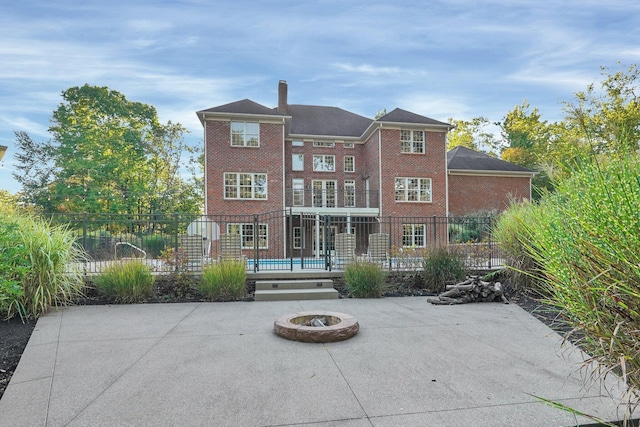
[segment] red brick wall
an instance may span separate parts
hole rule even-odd
[[[345,180],[354,180],[357,194],[364,190],[364,183],[362,179],[365,169],[365,164],[363,158],[363,154],[364,148],[362,144],[354,144],[354,148],[344,148],[344,143],[335,143],[333,147],[313,147],[313,141],[306,141],[302,147],[294,147],[291,140],[287,140],[285,146],[285,168],[286,172],[285,185],[286,189],[292,188],[292,179],[297,178],[304,179],[305,189],[311,189],[313,180],[336,180],[338,198],[337,202],[339,206],[343,206],[343,192]],[[313,172],[313,155],[325,155],[331,155],[335,156],[335,172]],[[304,171],[292,171],[292,154],[304,154]],[[344,156],[354,156],[355,160],[355,172],[344,172]],[[311,200],[311,192],[307,190],[305,202],[306,206],[310,206]]]
[[[400,153],[400,129],[381,129],[382,145],[382,216],[446,216],[446,141],[444,132],[433,132],[425,131],[425,154]],[[395,202],[395,177],[407,177],[432,178],[432,199],[431,203],[415,202]]]
[[[366,141],[363,147],[363,153],[364,175],[369,180],[370,202],[370,207],[374,208],[379,206],[379,132],[375,131]],[[363,187],[365,184],[363,180]]]
[[[518,200],[529,199],[530,193],[529,177],[509,177],[462,175],[449,175],[449,209],[450,215],[461,215],[492,211],[500,212],[506,209],[513,198]]]
[[[258,213],[283,209],[284,203],[282,191],[283,185],[283,160],[282,156],[283,130],[283,124],[260,123],[260,147],[235,147],[230,145],[230,121],[206,121],[206,137],[205,148],[207,153],[206,160],[207,180],[205,184],[208,214],[213,215],[227,215]],[[224,200],[224,172],[240,172],[267,173],[267,200]]]

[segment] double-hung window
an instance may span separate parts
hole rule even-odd
[[[237,173],[232,172],[228,173],[224,173],[224,183],[225,191],[224,195],[225,199],[267,199],[267,174],[255,173]]]
[[[313,155],[313,170],[317,172],[335,172],[335,155]]]
[[[399,202],[431,202],[432,197],[431,178],[397,178],[395,180],[395,200]]]
[[[403,228],[402,247],[416,247],[420,248],[425,246],[425,234],[426,228],[424,224],[403,224]]]
[[[254,249],[254,238],[257,238],[259,249],[268,249],[268,225],[262,223],[258,224],[257,232],[254,232],[254,223],[229,223],[227,226],[227,233],[232,234],[241,234],[242,249]]]
[[[418,130],[401,130],[401,153],[419,153],[421,154],[425,152],[424,131]]]
[[[353,156],[345,156],[344,159],[344,172],[355,172],[355,157]]]
[[[253,122],[231,122],[231,146],[259,147],[259,123]]]

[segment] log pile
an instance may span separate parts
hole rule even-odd
[[[436,297],[428,298],[428,302],[438,305],[445,305],[460,304],[474,302],[500,302],[509,303],[508,299],[504,296],[501,283],[499,282],[489,282],[483,281],[477,276],[470,276],[464,281],[459,283],[445,286],[447,290]]]

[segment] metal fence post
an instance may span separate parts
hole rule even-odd
[[[177,213],[174,213],[174,246],[175,268],[176,273],[179,269],[179,252],[178,254],[179,248],[179,237],[178,239],[179,230],[178,232],[179,226],[179,217]]]
[[[259,235],[258,229],[259,225],[259,218],[257,214],[254,214],[253,238],[254,248],[254,272],[257,272],[259,269],[259,261],[258,256],[259,256],[258,252],[259,242],[258,243]]]
[[[489,224],[488,231],[488,268],[491,269],[492,267],[492,257],[493,253],[492,242],[492,219],[493,219],[490,215],[488,218],[488,226]]]
[[[433,227],[434,244],[436,244],[438,243],[437,226],[437,218],[434,214],[433,219],[433,224],[432,229]],[[448,218],[447,220],[447,227],[448,225]]]

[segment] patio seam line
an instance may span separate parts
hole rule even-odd
[[[53,385],[54,384],[56,369],[58,353],[60,341],[60,336],[62,327],[62,323],[64,315],[65,310],[61,310],[59,319],[58,324],[57,336],[54,355],[54,363],[53,363],[47,399],[47,407],[46,407],[44,424],[46,427],[49,423],[49,417],[51,401]]]
[[[369,414],[367,412],[358,398],[358,397],[351,386],[349,382],[346,378],[340,367],[332,355],[330,347],[327,347],[327,343],[323,343],[323,348],[326,350],[334,365],[340,374],[348,388],[351,393],[361,409],[364,415],[364,419],[366,419],[372,427],[373,427],[373,423],[371,422]]]
[[[149,347],[143,354],[129,365],[125,370],[112,381],[99,393],[70,419],[64,425],[69,425],[77,418],[99,398],[135,366],[161,342],[181,323],[193,313],[202,303],[195,303],[192,309],[178,321],[163,335],[157,338],[154,344]]]

